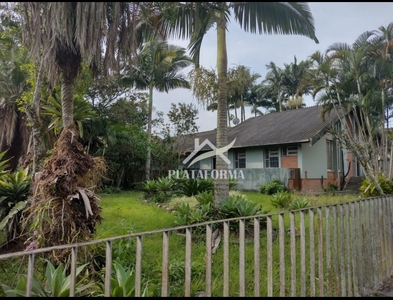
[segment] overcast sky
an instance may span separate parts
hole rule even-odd
[[[309,7],[314,18],[315,30],[319,45],[309,38],[297,35],[262,35],[248,33],[241,29],[239,24],[233,21],[228,25],[227,42],[228,69],[241,64],[250,69],[251,74],[256,73],[262,75],[255,83],[260,83],[265,77],[267,70],[266,65],[273,61],[278,67],[283,68],[285,64],[293,63],[295,55],[298,63],[317,51],[324,53],[329,46],[335,43],[345,43],[352,44],[360,35],[366,31],[378,30],[380,26],[386,26],[393,21],[393,2],[309,2]],[[163,112],[168,123],[166,115],[170,108],[172,103],[194,103],[199,111],[197,123],[199,132],[216,129],[216,112],[208,112],[201,106],[193,96],[190,90],[184,89],[175,89],[165,93],[154,91],[153,102],[154,110]],[[200,62],[203,67],[209,69],[216,69],[216,30],[212,27],[205,36],[201,49]],[[171,40],[169,43],[187,47],[189,41],[183,40]],[[306,106],[311,106],[315,104],[311,97],[305,97]],[[250,107],[246,107],[247,118],[251,116]],[[192,69],[188,68],[182,73],[186,75]]]

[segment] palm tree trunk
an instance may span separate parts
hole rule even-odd
[[[149,98],[148,111],[148,115],[147,144],[147,153],[145,173],[146,180],[150,180],[151,164],[151,145],[152,119],[152,114],[153,94],[153,88],[152,84],[149,88]]]
[[[61,95],[62,113],[63,125],[63,129],[66,129],[74,125],[73,112],[73,88],[74,90],[73,80],[64,75],[64,71],[63,74],[61,82]]]
[[[218,84],[218,97],[217,120],[217,138],[216,147],[221,148],[227,145],[227,118],[226,111],[228,106],[227,93],[227,61],[226,38],[226,20],[223,12],[218,12],[217,31],[217,62]],[[215,197],[214,202],[216,211],[218,209],[219,203],[228,199],[229,195],[229,185],[228,178],[222,175],[228,173],[228,164],[217,154],[216,159],[217,178],[215,180],[215,184],[214,193]],[[228,156],[227,152],[223,155]],[[224,2],[222,5],[226,5]]]

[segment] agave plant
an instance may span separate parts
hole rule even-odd
[[[49,260],[46,260],[47,263],[45,275],[45,284],[40,283],[37,279],[33,278],[31,296],[40,297],[69,297],[70,293],[71,279],[70,275],[66,276],[66,269],[60,264],[56,269]],[[0,284],[8,297],[15,297],[26,296],[27,279],[26,275],[21,275],[14,289],[4,284]],[[87,296],[91,293],[87,290],[94,285],[94,282],[86,282],[88,275],[87,271],[75,284],[75,295],[80,296]],[[76,270],[76,276],[78,277],[82,271],[88,264],[80,265]]]
[[[114,276],[112,276],[111,281],[111,286],[110,297],[135,297],[135,274],[132,268],[130,269],[124,268],[116,259],[113,263]],[[99,296],[104,296],[105,290],[105,280],[101,275],[102,282],[98,282],[97,284],[102,292]],[[142,293],[141,297],[147,296],[148,290],[147,283]]]

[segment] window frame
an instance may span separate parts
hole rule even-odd
[[[246,150],[244,149],[238,149],[236,150],[235,151],[235,168],[237,169],[246,168]],[[239,157],[240,156],[242,157]]]

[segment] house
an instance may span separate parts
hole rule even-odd
[[[338,117],[334,112],[325,115],[325,120],[321,117],[321,106],[314,106],[305,108],[267,114],[250,118],[235,126],[228,128],[228,146],[220,150],[227,150],[228,164],[228,176],[236,179],[238,183],[237,188],[244,190],[259,190],[260,186],[278,178],[290,189],[302,192],[320,192],[332,185],[341,188],[344,184],[344,180],[354,176],[362,176],[361,168],[350,153],[341,147],[330,131],[334,126],[339,126]],[[187,170],[190,175],[202,177],[207,175],[214,178],[216,151],[216,129],[182,137],[182,143],[177,145],[183,156],[183,169]]]

